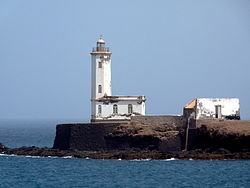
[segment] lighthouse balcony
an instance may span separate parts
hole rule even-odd
[[[99,51],[104,52],[110,52],[110,51],[109,47],[94,47],[92,50],[92,52],[101,52]]]

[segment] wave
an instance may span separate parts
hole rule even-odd
[[[63,156],[65,157],[61,157],[64,158],[73,158],[73,156]]]
[[[0,156],[18,156],[13,154],[8,154],[0,153]]]
[[[41,156],[33,156],[27,155],[23,157],[32,158],[41,158]]]
[[[14,157],[18,157],[33,158],[60,158],[62,157],[52,156],[36,156],[26,155],[22,155],[8,154],[0,153],[0,156],[4,156],[11,157],[9,156]],[[69,156],[66,156],[66,158],[69,158]],[[63,156],[62,158],[64,158]]]
[[[169,158],[171,159],[166,159],[163,161],[170,161],[177,160],[179,159],[173,158]]]
[[[151,159],[149,158],[147,159],[134,159],[129,161],[151,161]]]
[[[134,159],[129,161],[153,161],[155,160],[153,160],[149,158],[147,159]],[[174,161],[179,159],[176,158],[170,158],[168,159],[157,160],[157,158],[155,161]],[[191,158],[190,160],[192,160]],[[119,159],[118,158],[118,160],[119,160]]]

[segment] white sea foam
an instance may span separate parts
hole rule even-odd
[[[41,156],[33,156],[27,155],[23,157],[32,158],[41,158]]]
[[[152,159],[149,158],[147,159],[134,159],[130,161],[150,161]]]
[[[6,154],[0,153],[0,156],[8,156],[8,154]]]
[[[64,158],[73,158],[73,156],[63,156],[65,157],[61,157]]]
[[[165,161],[169,161],[178,160],[175,158],[172,158],[168,159],[163,160]]]
[[[60,158],[62,157],[54,156],[46,156],[49,158]]]
[[[1,153],[0,156],[16,156],[18,155],[11,154],[7,154]]]
[[[7,154],[1,153],[0,156],[10,156],[15,157],[13,156],[18,157],[32,158],[43,158],[41,156],[37,156],[23,155],[19,155],[11,154]]]

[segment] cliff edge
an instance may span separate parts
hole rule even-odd
[[[8,148],[4,145],[0,143],[0,150],[1,154],[13,155],[18,155],[41,156],[46,157],[51,156],[102,159],[166,159],[170,158],[187,159],[201,159],[205,160],[212,159],[250,159],[250,121],[216,120],[199,121],[196,128],[191,128],[187,131],[185,122],[179,116],[177,121],[173,121],[172,116],[170,121],[164,121],[160,122],[152,121],[142,122],[144,121],[116,122],[108,122],[77,124],[65,124],[57,125],[56,135],[53,148],[39,148],[34,146],[30,147]],[[186,145],[187,140],[187,150],[183,150]],[[188,132],[188,141],[186,138]]]
[[[190,145],[190,149],[195,149],[199,148],[204,150],[213,151],[223,148],[232,152],[249,151],[250,151],[250,121],[226,120],[221,120],[219,121],[202,121],[198,122],[195,135],[193,136],[195,137],[189,145]]]
[[[57,125],[57,129],[56,136],[53,148],[57,149],[66,150],[70,150],[100,151],[129,150],[136,149],[153,151],[151,150],[160,151],[177,151],[181,150],[182,146],[182,140],[181,131],[177,130],[173,125],[154,125],[142,124],[131,122],[121,123],[100,123],[78,124],[67,124]]]
[[[239,152],[250,151],[250,121],[226,120],[216,121],[203,121],[197,122],[197,128],[190,128],[188,132],[188,139],[186,139],[186,121],[182,117],[178,117],[178,121],[171,121],[159,122],[147,121],[113,122],[106,123],[108,122],[77,124],[67,124],[57,125],[57,132],[53,148],[63,150],[97,151],[125,151],[137,150],[167,152],[178,152],[184,150],[187,141],[187,150],[199,150],[211,152],[224,148],[230,152]]]

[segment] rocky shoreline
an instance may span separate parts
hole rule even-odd
[[[34,147],[36,146],[28,147],[13,148],[11,149],[6,147],[2,144],[0,144],[1,148],[0,149],[0,154],[13,155],[29,156],[50,157],[65,157],[80,158],[103,159],[120,159],[127,160],[142,159],[161,160],[175,158],[175,159],[188,160],[192,159],[195,160],[225,160],[246,159],[250,159],[250,152],[231,152],[227,150],[223,149],[219,149],[215,151],[211,152],[199,150],[186,151],[167,153],[156,151],[141,150],[119,151],[83,151],[61,150],[44,147],[45,148]]]
[[[136,122],[124,123],[101,123],[79,124],[63,124],[58,126],[53,148],[44,147],[40,148],[35,146],[29,147],[9,148],[0,143],[0,154],[31,156],[50,157],[48,156],[61,157],[86,158],[97,159],[123,159],[127,160],[140,159],[145,159],[160,160],[174,158],[178,159],[211,160],[244,159],[250,159],[250,121],[204,121],[198,122],[197,127],[188,129],[188,135],[184,128],[175,123],[183,120],[168,118],[168,124],[158,122],[158,124],[154,121],[150,124],[148,120],[143,123]]]

